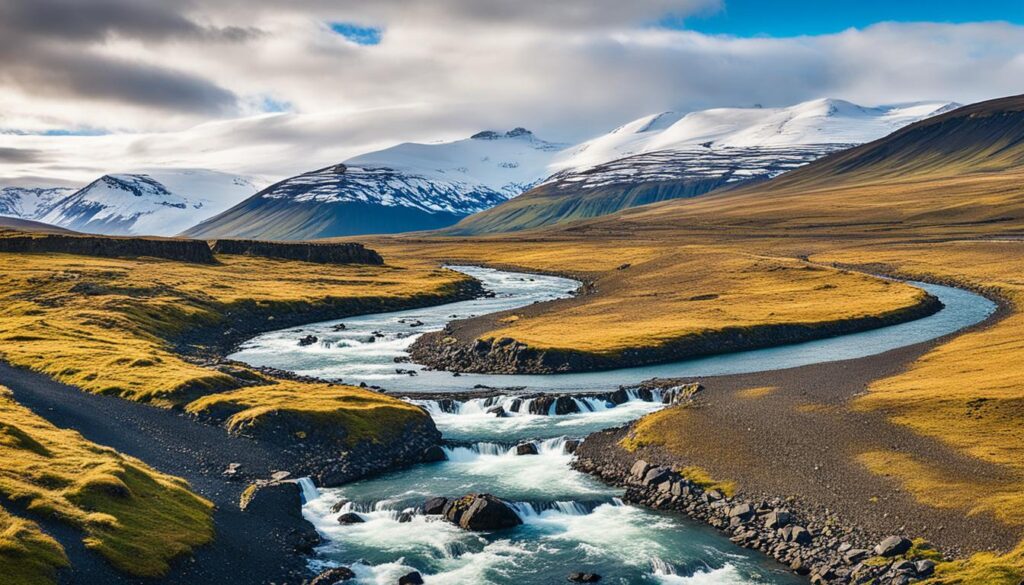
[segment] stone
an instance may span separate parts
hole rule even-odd
[[[781,528],[791,523],[792,519],[792,516],[790,512],[782,510],[774,510],[765,517],[765,527],[771,529],[776,529]]]
[[[915,562],[915,571],[918,577],[929,577],[934,571],[936,563],[929,559],[926,559]]]
[[[346,505],[350,503],[350,501],[346,499],[342,499],[337,502],[331,506],[331,513],[339,513]]]
[[[912,542],[907,538],[900,536],[890,536],[882,541],[875,547],[873,552],[877,556],[890,557],[899,555],[908,551],[912,546]]]
[[[398,581],[398,585],[423,585],[424,581],[421,574],[416,570],[401,577]]]
[[[508,416],[505,410],[502,406],[498,406],[490,408],[486,411],[487,414],[491,414],[498,418],[503,418]]]
[[[704,494],[708,501],[718,501],[723,498],[722,494],[717,490],[707,490]]]
[[[601,580],[601,576],[595,573],[573,572],[567,577],[568,581],[578,583],[595,583]]]
[[[337,521],[339,524],[346,525],[361,523],[366,521],[358,514],[351,512],[340,515]]]
[[[407,511],[403,511],[398,518],[398,523],[407,523],[412,521],[414,516],[411,512]]]
[[[236,480],[240,477],[241,463],[229,463],[228,465],[222,473],[224,477],[230,480]]]
[[[744,503],[742,504],[737,504],[728,510],[728,516],[731,518],[737,518],[741,521],[746,521],[750,519],[754,516],[754,511],[749,504]]]
[[[848,549],[843,555],[844,560],[850,564],[855,564],[867,557],[871,551],[864,549]]]
[[[516,446],[516,455],[538,455],[538,450],[536,444],[532,443],[524,443]]]
[[[423,508],[424,508],[424,514],[429,515],[439,515],[443,513],[445,507],[449,502],[448,498],[442,497],[434,497],[425,501]]]
[[[443,448],[438,445],[432,445],[424,450],[421,458],[423,462],[438,462],[447,460],[447,456]]]
[[[335,585],[355,578],[356,574],[346,567],[335,567],[321,572],[309,582],[309,585]]]
[[[299,339],[298,344],[300,346],[307,346],[315,344],[319,341],[318,337],[314,335],[307,335]]]
[[[647,471],[642,480],[642,484],[648,486],[654,486],[670,478],[670,470],[662,467],[655,467]]]
[[[581,442],[576,439],[572,439],[565,441],[563,449],[565,454],[574,454],[577,450]]]
[[[801,544],[809,544],[812,540],[809,532],[803,527],[795,525],[790,525],[781,529],[779,532],[784,541]]]
[[[810,568],[800,559],[798,558],[790,563],[790,569],[799,575],[808,575],[810,572]]]
[[[470,494],[460,499],[449,501],[445,507],[444,512],[446,519],[464,529],[477,531],[506,529],[520,525],[522,521],[512,508],[504,501],[490,494]]]
[[[651,467],[652,466],[643,460],[637,460],[631,468],[630,474],[635,478],[642,479],[646,474]]]

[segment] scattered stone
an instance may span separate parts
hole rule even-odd
[[[225,470],[221,473],[224,477],[230,480],[235,480],[239,479],[240,475],[241,463],[229,463]]]
[[[928,558],[923,560],[920,560],[915,563],[915,572],[920,577],[926,577],[931,575],[934,571],[936,563]]]
[[[346,324],[340,323],[333,326],[332,327],[332,331],[338,332],[347,330]]]
[[[421,574],[416,570],[401,577],[398,581],[398,585],[423,585],[424,581]]]
[[[790,512],[781,510],[774,510],[767,515],[765,519],[765,527],[771,529],[776,529],[781,528],[789,524],[792,520],[792,516]]]
[[[912,546],[912,542],[907,538],[900,536],[890,536],[882,541],[875,547],[873,552],[877,556],[890,557],[899,555],[908,551]]]
[[[346,567],[335,567],[321,572],[309,582],[309,585],[335,585],[355,578],[356,574]]]
[[[845,552],[843,556],[847,563],[851,564],[855,564],[866,558],[870,553],[870,551],[863,549],[850,549]]]
[[[320,340],[317,336],[313,335],[307,335],[299,339],[298,344],[300,346],[308,346],[316,343]]]
[[[339,524],[346,525],[356,524],[360,523],[364,523],[365,521],[361,516],[353,512],[349,512],[341,515],[337,520]]]
[[[567,577],[568,581],[578,583],[595,583],[601,580],[601,576],[595,573],[573,572]]]
[[[729,518],[737,518],[744,522],[754,517],[754,511],[749,504],[744,503],[742,504],[738,504],[729,509],[728,514]]]

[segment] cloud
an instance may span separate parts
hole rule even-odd
[[[0,147],[0,163],[24,163],[37,162],[44,159],[43,151],[36,149],[32,149],[9,147]]]
[[[37,131],[88,128],[112,131],[112,136],[0,136],[0,146],[36,149],[48,153],[51,161],[0,162],[0,179],[31,175],[86,181],[103,172],[158,165],[205,166],[278,178],[402,141],[458,138],[482,129],[526,126],[550,140],[579,141],[648,113],[725,106],[786,105],[823,96],[869,104],[944,98],[965,103],[1019,92],[1017,80],[1024,76],[1024,28],[1004,23],[959,24],[885,24],[828,35],[785,38],[738,38],[657,27],[666,18],[722,9],[718,0],[561,0],[441,0],[411,3],[400,0],[183,0],[179,2],[148,0],[0,0],[0,130]],[[333,22],[382,31],[377,44],[355,44],[330,29]]]

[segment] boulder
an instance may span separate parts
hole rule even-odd
[[[776,529],[781,528],[791,523],[792,519],[792,516],[790,512],[782,510],[774,510],[767,515],[765,519],[765,527],[771,529]]]
[[[319,340],[317,336],[313,335],[307,335],[299,339],[298,344],[300,346],[308,346],[317,343]]]
[[[751,519],[754,515],[754,511],[749,504],[744,503],[742,504],[738,504],[732,507],[728,511],[728,517],[733,518],[737,518],[744,522]]]
[[[900,536],[890,536],[882,541],[875,547],[873,551],[876,556],[889,557],[900,555],[908,551],[912,546],[912,542],[907,538]]]
[[[425,501],[423,507],[425,515],[439,515],[443,513],[445,507],[449,502],[448,498],[442,497],[434,497]]]
[[[928,558],[923,560],[920,560],[915,563],[915,571],[918,577],[926,577],[931,575],[934,571],[936,563]]]
[[[446,519],[464,529],[477,531],[486,530],[497,530],[511,528],[520,525],[522,521],[512,508],[504,501],[490,494],[470,494],[456,500],[452,500],[447,503],[443,512]]]
[[[565,442],[563,447],[564,453],[569,454],[574,454],[577,450],[581,442],[575,439],[570,439]]]
[[[867,557],[870,553],[870,551],[865,549],[851,548],[844,553],[843,557],[846,562],[850,564],[855,564]]]
[[[433,445],[423,450],[422,461],[425,462],[438,462],[448,460],[443,448],[437,445]]]
[[[795,525],[790,525],[780,529],[779,534],[785,542],[789,542],[801,544],[809,544],[812,540],[809,532],[803,527]]]
[[[595,583],[601,580],[601,576],[595,573],[575,572],[569,574],[567,580],[571,582],[580,583]]]
[[[536,444],[532,443],[524,443],[516,446],[516,455],[538,455],[538,450]]]
[[[346,499],[342,499],[337,502],[331,506],[331,513],[339,513],[350,501]]]
[[[642,480],[642,484],[646,486],[651,486],[659,484],[669,479],[671,473],[669,469],[661,467],[654,467],[647,471]]]
[[[366,522],[362,517],[355,513],[350,512],[341,515],[337,520],[339,524],[346,525],[361,523]]]
[[[346,567],[334,567],[321,572],[309,582],[309,585],[335,585],[355,578],[356,574]]]
[[[398,585],[423,585],[424,581],[421,574],[417,571],[413,571],[401,577],[398,581]]]
[[[641,479],[644,477],[651,468],[650,464],[643,460],[638,460],[632,465],[630,473],[634,478]]]
[[[498,418],[503,418],[508,416],[505,410],[502,406],[494,406],[496,407],[489,408],[486,412],[487,414],[491,414]]]

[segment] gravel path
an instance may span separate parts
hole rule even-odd
[[[289,469],[289,462],[283,453],[267,444],[229,435],[221,428],[197,422],[179,413],[111,397],[89,394],[54,381],[40,374],[0,364],[0,383],[10,388],[18,402],[57,426],[78,430],[86,439],[138,458],[160,471],[185,478],[195,491],[216,505],[214,516],[216,534],[214,542],[197,550],[191,559],[175,561],[171,574],[159,583],[190,585],[205,583],[299,583],[305,575],[305,560],[292,553],[284,537],[294,526],[294,516],[287,513],[255,515],[241,512],[238,507],[239,497],[249,478],[266,478],[272,471]],[[45,520],[44,527],[66,547],[73,569],[61,573],[60,583],[90,585],[103,584],[154,583],[150,580],[130,579],[112,569],[101,557],[85,550],[81,542],[81,533],[55,522]],[[244,477],[241,481],[227,481],[220,474],[230,462],[241,463]]]

